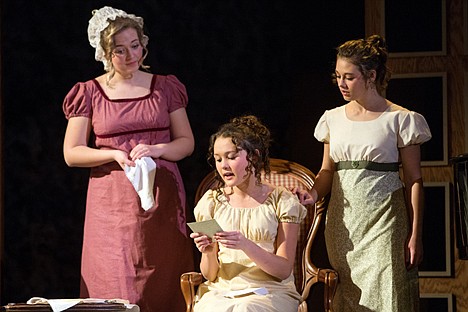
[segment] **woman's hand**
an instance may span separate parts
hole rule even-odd
[[[224,232],[219,232],[215,234],[213,238],[219,243],[223,245],[224,247],[232,249],[239,249],[241,250],[245,248],[248,242],[251,242],[239,231],[222,231]]]
[[[139,144],[132,149],[132,150],[129,155],[131,160],[134,161],[143,157],[147,157],[158,158],[161,156],[161,152],[157,145]]]
[[[217,274],[219,269],[218,254],[218,247],[217,243],[206,235],[202,233],[195,232],[190,234],[190,237],[193,238],[197,248],[201,253],[200,269],[204,277],[208,280],[213,281],[217,278]]]
[[[422,262],[423,258],[423,245],[421,240],[416,238],[413,237],[415,236],[410,236],[407,242],[405,250],[405,258],[406,266],[407,270],[410,270],[416,267]]]
[[[135,163],[128,158],[128,154],[126,152],[119,150],[115,150],[114,153],[114,157],[115,161],[119,164],[122,169],[125,170],[125,165],[131,166],[135,166]]]
[[[200,233],[195,232],[190,234],[190,237],[193,238],[197,248],[201,253],[213,253],[215,250],[214,245],[217,242],[213,242],[207,235]]]
[[[314,205],[316,201],[313,197],[308,191],[301,189],[297,187],[295,187],[291,189],[292,194],[296,194],[299,200],[302,205]]]

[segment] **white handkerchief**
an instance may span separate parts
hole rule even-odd
[[[134,187],[140,198],[142,207],[145,210],[152,208],[154,204],[154,198],[153,189],[155,177],[156,169],[156,164],[151,157],[143,157],[136,160],[134,167],[125,165],[125,173],[127,177],[130,181]]]

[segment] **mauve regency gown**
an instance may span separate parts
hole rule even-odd
[[[119,165],[115,162],[91,168],[88,189],[82,255],[81,274],[82,278],[81,297],[104,298],[122,298],[139,305],[142,312],[161,311],[173,312],[185,310],[179,284],[180,273],[193,270],[193,241],[187,237],[185,213],[186,200],[184,186],[176,163],[161,159],[154,159],[157,165],[154,189],[155,205],[147,211],[142,209],[139,197],[132,185]],[[153,144],[170,142],[170,113],[187,105],[187,95],[184,85],[174,76],[153,75],[150,94],[142,97],[131,99],[109,99],[96,80],[76,84],[70,91],[64,100],[63,109],[67,119],[78,116],[91,118],[93,131],[95,136],[93,144],[100,149],[117,149],[129,152],[139,143]]]

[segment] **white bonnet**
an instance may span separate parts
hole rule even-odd
[[[93,17],[89,20],[88,31],[88,38],[91,46],[96,49],[95,54],[95,59],[98,61],[102,61],[104,65],[104,69],[109,72],[110,68],[110,65],[108,61],[105,57],[104,51],[100,43],[101,33],[109,24],[108,20],[114,20],[118,17],[129,18],[134,19],[143,30],[144,23],[143,18],[136,16],[132,14],[128,14],[124,11],[110,7],[106,6],[97,10],[93,10]],[[148,42],[148,37],[145,35],[143,35],[142,44],[145,48]]]

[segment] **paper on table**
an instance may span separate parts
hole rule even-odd
[[[121,303],[125,305],[128,312],[139,312],[140,310],[138,306],[134,304],[130,304],[128,300],[122,299],[107,299],[89,298],[71,299],[65,298],[67,299],[48,299],[40,297],[33,297],[27,301],[27,304],[49,304],[53,312],[61,312],[66,310],[80,303]]]
[[[202,233],[206,235],[211,238],[212,238],[215,233],[223,231],[223,230],[214,218],[209,220],[196,222],[187,223],[187,224],[192,230],[194,232]]]

